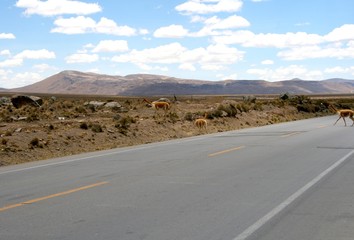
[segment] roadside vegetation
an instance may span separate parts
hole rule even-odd
[[[254,127],[307,118],[317,117],[336,114],[328,108],[330,103],[334,105],[339,109],[354,109],[354,98],[350,96],[312,96],[298,95],[294,96],[287,94],[267,96],[160,96],[171,100],[171,107],[168,111],[156,110],[142,101],[145,97],[89,96],[62,95],[52,96],[39,96],[42,100],[41,105],[28,103],[16,108],[11,101],[11,96],[5,95],[0,95],[0,166],[15,164],[87,152],[148,143],[186,137],[203,134],[234,130],[249,127]],[[208,121],[208,128],[205,132],[195,127],[194,120],[204,115]],[[152,101],[156,100],[160,97],[148,97]]]

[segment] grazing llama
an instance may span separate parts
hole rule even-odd
[[[170,109],[171,106],[170,105],[168,102],[160,101],[153,101],[153,102],[146,100],[148,99],[143,99],[143,102],[145,102],[149,104],[156,110],[157,110],[161,109],[165,111],[165,112]]]

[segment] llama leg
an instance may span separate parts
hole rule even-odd
[[[346,121],[344,116],[343,119],[344,122],[346,127]]]
[[[343,118],[340,116],[334,124],[335,125],[339,120],[339,119]]]
[[[352,117],[349,118],[353,121],[353,122],[351,126],[353,126],[354,124],[354,118]]]

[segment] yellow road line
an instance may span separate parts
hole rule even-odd
[[[295,135],[300,134],[300,132],[294,132],[284,135],[280,136],[282,137],[289,137]]]
[[[46,196],[30,200],[20,203],[10,205],[0,208],[0,212],[8,210],[14,208],[22,206],[28,204],[30,204],[45,200],[52,198],[70,194],[76,192],[99,186],[102,185],[109,183],[105,181],[104,182],[100,182],[93,184],[77,188],[62,192]]]
[[[221,151],[210,154],[207,156],[211,157],[225,153],[241,149],[245,147],[246,146],[241,146],[237,147]]]

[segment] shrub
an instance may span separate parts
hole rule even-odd
[[[100,133],[98,132],[103,132],[103,130],[101,126],[102,125],[97,124],[93,124],[91,127],[91,129],[93,132]]]
[[[39,139],[36,137],[34,138],[30,141],[30,145],[33,147],[40,145],[39,144]]]
[[[191,112],[187,112],[184,117],[184,120],[191,121],[193,121],[193,114]]]
[[[115,125],[116,128],[120,128],[127,129],[129,128],[131,124],[136,122],[135,119],[129,116],[125,117],[121,117],[117,122]]]
[[[224,105],[219,105],[217,110],[226,112],[227,113],[229,117],[233,117],[236,116],[237,112],[237,108],[234,104],[230,104],[226,106]]]
[[[8,140],[4,138],[1,139],[1,144],[3,145],[7,145]]]
[[[40,119],[37,113],[32,112],[27,118],[26,121],[29,122],[36,121],[40,120]]]
[[[79,107],[75,107],[75,111],[78,113],[85,114],[87,113],[86,109],[82,106],[77,106]]]
[[[83,129],[87,130],[88,128],[88,126],[86,122],[84,122],[80,124],[80,128]]]
[[[7,130],[4,135],[7,136],[12,136],[12,132],[13,131]]]
[[[176,123],[177,122],[179,118],[177,113],[175,112],[169,112],[167,116],[171,121],[172,123]]]
[[[245,103],[241,103],[242,104],[238,104],[236,107],[238,111],[239,110],[241,112],[249,112],[251,108],[250,109],[250,105]]]

